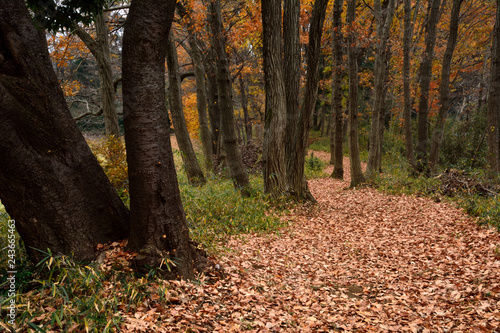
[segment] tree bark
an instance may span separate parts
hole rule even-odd
[[[165,39],[168,35],[174,14],[176,0],[132,0],[123,36],[123,100],[125,133],[129,171],[131,219],[131,232],[129,247],[133,250],[139,252],[138,265],[148,265],[154,268],[161,262],[167,259],[177,263],[168,277],[176,277],[193,278],[195,266],[201,261],[190,241],[188,228],[180,196],[168,130],[168,122],[165,101],[165,61],[167,46]]]
[[[285,180],[287,188],[293,188],[293,176],[297,167],[295,157],[296,153],[297,133],[298,127],[297,125],[300,113],[300,100],[299,102],[301,75],[300,69],[301,63],[300,36],[300,0],[286,0],[284,4],[283,33],[283,50],[284,54],[283,71],[283,76],[285,93],[286,115],[285,142]],[[273,84],[272,77],[269,84]]]
[[[488,174],[490,178],[497,178],[500,171],[500,163],[499,159],[500,155],[499,150],[499,129],[500,123],[499,119],[500,101],[500,2],[497,1],[496,17],[492,43],[490,78],[489,83],[487,107],[487,127],[486,131],[487,135],[487,148]]]
[[[439,18],[439,9],[441,0],[432,0],[426,28],[427,32],[425,40],[426,46],[420,66],[419,70],[420,88],[419,110],[418,117],[418,133],[417,156],[417,171],[419,172],[428,173],[428,155],[427,151],[428,141],[428,128],[429,98],[430,84],[432,77],[432,62],[436,37],[437,25]]]
[[[405,137],[406,157],[412,169],[415,170],[416,164],[413,146],[411,119],[411,96],[410,73],[410,48],[411,44],[413,27],[411,19],[411,0],[404,0],[404,25],[403,48],[403,79],[404,101],[404,129]]]
[[[108,39],[108,31],[103,12],[95,17],[94,21],[96,29],[97,38],[95,40],[83,29],[79,27],[75,28],[75,32],[88,48],[95,58],[97,63],[100,82],[101,97],[104,117],[106,134],[107,136],[112,135],[116,137],[120,136],[116,107],[115,103],[116,97],[110,60],[110,53]]]
[[[89,261],[94,259],[97,244],[126,238],[129,230],[128,212],[102,170],[72,118],[50,60],[44,33],[35,27],[23,0],[0,1],[0,198],[10,216],[16,220],[16,227],[25,244],[29,256],[36,262],[46,256],[34,249],[45,251],[49,248],[53,254],[72,255],[76,261]]]
[[[334,167],[331,177],[337,179],[343,179],[344,170],[343,169],[343,122],[342,97],[341,84],[343,76],[343,71],[342,60],[343,56],[342,47],[342,11],[344,0],[334,0],[333,17],[333,23],[332,30],[333,40],[332,44],[333,52],[333,63],[332,98],[333,128],[331,132],[330,142],[331,152],[331,161]]]
[[[248,195],[249,181],[246,171],[242,162],[241,153],[238,144],[236,133],[232,100],[232,82],[229,69],[229,64],[226,52],[226,47],[220,4],[220,0],[214,0],[210,3],[209,10],[209,20],[211,27],[211,41],[214,47],[216,56],[216,74],[219,105],[221,113],[221,118],[222,140],[232,178],[235,183],[235,187],[239,189],[243,195]]]
[[[195,185],[204,184],[206,181],[197,159],[192,143],[190,139],[183,111],[182,102],[181,82],[179,73],[177,52],[174,40],[171,33],[167,39],[167,50],[166,55],[168,70],[168,77],[169,85],[168,90],[170,110],[177,140],[181,154],[182,159],[189,183]]]
[[[246,142],[249,143],[252,141],[252,124],[250,120],[248,108],[248,101],[245,82],[242,77],[241,73],[238,77],[239,82],[240,90],[241,103],[243,112],[244,120],[244,125],[246,138]]]
[[[301,199],[316,201],[308,189],[306,178],[304,174],[305,158],[307,153],[309,132],[311,125],[311,120],[316,103],[319,80],[319,63],[321,51],[321,40],[328,2],[328,0],[316,0],[314,4],[310,23],[309,42],[306,53],[307,61],[307,69],[305,91],[304,99],[297,124],[295,167],[293,171],[291,183],[292,187],[290,192],[295,196]]]
[[[348,51],[349,92],[349,133],[348,138],[351,178],[350,187],[354,187],[366,181],[362,171],[359,153],[358,124],[358,85],[359,85],[357,57],[358,57],[358,52],[356,44],[356,35],[352,27],[355,17],[357,0],[349,0],[347,11],[346,23],[349,28],[347,35]]]
[[[384,125],[380,121],[383,116],[384,101],[386,86],[387,52],[387,46],[396,4],[395,0],[389,0],[387,7],[384,14],[380,0],[375,0],[375,16],[377,27],[377,36],[378,40],[376,52],[374,71],[374,97],[372,109],[372,119],[370,133],[370,146],[366,173],[366,177],[370,178],[378,174],[381,157],[381,148],[382,138],[380,134],[382,131],[380,127]]]
[[[206,57],[205,63],[207,79],[207,90],[208,112],[210,123],[212,136],[213,150],[214,154],[219,158],[221,153],[220,124],[220,110],[219,105],[217,83],[215,65],[215,60],[213,54],[213,47],[210,47],[209,52],[210,57]]]
[[[446,117],[450,107],[450,74],[453,55],[457,43],[459,20],[460,22],[460,10],[463,0],[454,0],[451,15],[450,21],[449,36],[442,64],[442,68],[440,90],[440,103],[441,103],[432,137],[430,153],[429,166],[431,172],[435,171],[438,160],[440,146],[442,141]]]

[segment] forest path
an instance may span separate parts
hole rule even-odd
[[[319,204],[300,206],[283,218],[291,222],[290,226],[278,233],[261,235],[246,235],[233,238],[225,245],[229,250],[219,263],[227,275],[213,284],[194,285],[177,281],[176,293],[182,302],[174,308],[177,316],[167,316],[167,330],[182,331],[239,332],[483,332],[500,332],[500,236],[498,232],[477,227],[474,221],[461,211],[445,203],[436,203],[428,199],[404,196],[386,195],[369,188],[350,190],[348,182],[326,178],[310,180],[310,188]],[[348,172],[348,159],[344,167]]]

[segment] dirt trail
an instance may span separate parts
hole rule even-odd
[[[190,327],[193,331],[240,332],[483,332],[500,332],[500,236],[496,231],[479,228],[463,212],[444,203],[438,203],[422,198],[386,195],[371,189],[347,190],[348,182],[328,179],[310,180],[310,189],[319,202],[316,206],[302,206],[285,217],[292,224],[279,234],[259,235],[248,235],[231,239],[226,246],[231,250],[220,262],[228,277],[211,284],[195,285],[177,282],[177,296],[184,300],[173,308],[177,315],[166,316],[166,331],[183,331]],[[345,167],[348,172],[348,159]]]

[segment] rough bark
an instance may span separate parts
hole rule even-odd
[[[285,180],[286,173],[285,158],[286,103],[285,98],[285,91],[282,56],[283,56],[283,50],[281,32],[281,0],[262,1],[263,45],[264,71],[266,100],[265,101],[265,128],[263,148],[263,163],[264,191],[273,195],[281,195],[287,190]]]
[[[112,70],[110,62],[110,53],[108,39],[108,30],[105,21],[104,13],[100,13],[94,20],[96,31],[96,38],[95,40],[84,30],[80,27],[75,28],[75,32],[85,44],[95,58],[98,66],[98,70],[104,119],[106,135],[120,136],[116,107],[115,102],[116,98],[113,79]]]
[[[284,54],[283,71],[284,87],[285,91],[286,117],[285,142],[285,163],[287,187],[292,188],[293,175],[297,166],[295,162],[298,122],[300,111],[300,103],[299,99],[301,76],[300,70],[301,62],[300,37],[300,0],[289,0],[284,2],[283,33],[283,50]],[[273,85],[273,80],[269,82]]]
[[[309,132],[311,125],[311,120],[316,103],[319,80],[319,63],[321,51],[321,40],[328,2],[328,0],[316,0],[314,4],[310,23],[309,42],[306,53],[307,61],[307,70],[304,99],[297,124],[296,139],[295,167],[292,176],[290,192],[295,196],[301,199],[315,201],[308,188],[304,173],[305,159],[307,153]]]
[[[171,33],[166,40],[167,50],[166,54],[168,70],[168,79],[169,85],[168,90],[170,111],[172,118],[172,122],[174,126],[177,142],[179,146],[184,167],[190,184],[196,185],[206,183],[205,178],[199,164],[189,135],[183,111],[182,102],[181,82],[179,73],[177,52],[174,40]]]
[[[216,60],[216,75],[218,92],[218,96],[221,118],[222,141],[231,175],[231,177],[234,181],[235,187],[241,190],[243,195],[248,195],[249,179],[243,164],[237,138],[235,126],[233,105],[232,100],[232,82],[229,67],[229,63],[226,51],[226,47],[220,4],[220,0],[215,0],[210,3],[209,10],[209,20],[211,28],[211,42],[215,50]]]
[[[411,97],[410,74],[410,48],[411,44],[413,27],[411,17],[411,0],[404,0],[404,25],[403,48],[403,79],[404,101],[404,129],[405,137],[406,159],[414,171],[416,167],[416,164],[413,146],[411,119]]]
[[[342,11],[344,0],[334,0],[333,17],[333,23],[332,30],[333,40],[332,44],[333,52],[333,69],[332,92],[332,112],[333,126],[330,139],[331,155],[331,161],[334,167],[331,177],[338,179],[343,179],[344,170],[343,169],[343,122],[342,97],[341,84],[343,76],[343,71],[342,60],[343,56],[342,47]]]
[[[419,172],[428,173],[428,154],[427,150],[428,142],[428,130],[429,96],[430,84],[432,77],[432,62],[436,37],[437,25],[439,17],[439,9],[441,0],[432,0],[427,20],[425,43],[426,45],[422,60],[420,64],[419,72],[420,88],[420,93],[418,117],[418,133],[417,156],[417,171]]]
[[[165,101],[165,61],[167,44],[165,40],[169,32],[174,13],[175,0],[132,0],[123,36],[123,81],[124,119],[130,189],[131,231],[129,245],[131,249],[140,253],[137,260],[139,265],[157,266],[165,257],[175,262],[176,266],[169,277],[193,278],[194,268],[200,261],[195,249],[190,242],[189,233],[180,196],[168,130],[168,122]]]
[[[444,128],[446,117],[450,107],[450,74],[453,55],[457,42],[459,21],[460,19],[460,8],[463,0],[454,0],[451,15],[450,22],[449,35],[445,52],[443,59],[442,66],[440,90],[440,106],[437,117],[435,127],[432,136],[429,163],[429,168],[431,172],[434,172],[438,161],[439,151],[443,136]]]
[[[220,127],[220,111],[218,99],[218,94],[216,74],[213,52],[213,47],[210,47],[209,52],[209,56],[207,56],[205,60],[205,64],[207,80],[206,82],[207,86],[207,90],[208,112],[210,123],[213,148],[212,150],[217,157],[220,157],[221,152],[221,148]]]
[[[497,1],[497,5],[495,26],[493,32],[493,36],[491,56],[491,64],[487,106],[487,126],[486,130],[487,136],[487,159],[488,163],[489,177],[493,178],[498,177],[500,170],[500,163],[499,159],[500,155],[499,150],[499,127],[500,123],[499,119],[500,101],[500,2]]]
[[[358,52],[356,44],[356,33],[350,28],[347,33],[348,53],[349,94],[349,119],[348,138],[351,178],[350,186],[354,187],[366,181],[361,166],[359,151],[358,128],[358,87],[359,83],[358,72],[358,66],[357,62]],[[349,0],[347,11],[346,24],[351,27],[355,19],[356,5],[357,0]]]
[[[45,251],[50,248],[53,254],[73,255],[76,261],[89,261],[94,259],[97,244],[126,238],[129,230],[128,212],[102,170],[72,118],[50,60],[44,33],[35,27],[23,0],[0,1],[0,198],[10,216],[16,220],[16,227],[31,258],[36,262],[46,256],[34,249]]]
[[[374,71],[374,96],[372,110],[372,119],[370,133],[370,146],[366,173],[366,177],[370,178],[374,176],[378,173],[381,159],[381,148],[382,138],[380,134],[382,131],[380,127],[384,125],[379,121],[383,118],[384,100],[386,86],[387,52],[387,46],[396,4],[396,0],[389,0],[387,7],[384,14],[380,0],[375,0],[375,16],[377,27],[377,36],[378,42],[376,47],[376,51]]]

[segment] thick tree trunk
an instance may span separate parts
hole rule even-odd
[[[414,171],[416,167],[416,164],[413,146],[411,119],[411,97],[410,74],[410,46],[411,44],[413,27],[411,19],[411,0],[404,0],[404,25],[403,48],[403,79],[404,101],[404,130],[405,136],[406,158]]]
[[[214,47],[216,55],[216,73],[219,105],[221,114],[222,141],[226,155],[229,168],[236,187],[241,190],[243,195],[248,195],[249,179],[243,164],[240,151],[238,144],[236,133],[232,100],[232,83],[229,68],[229,64],[226,52],[224,30],[222,24],[222,18],[220,4],[220,0],[215,0],[210,3],[209,10],[209,20],[211,27],[211,41]]]
[[[249,143],[252,141],[252,122],[251,124],[248,108],[248,101],[245,82],[243,79],[241,73],[238,77],[239,82],[240,90],[241,103],[243,112],[244,120],[244,125],[246,138],[246,142]]]
[[[76,261],[89,261],[94,259],[97,244],[127,238],[129,229],[128,212],[93,155],[71,116],[50,61],[44,33],[35,28],[24,1],[0,1],[0,197],[10,216],[16,220],[16,227],[24,242],[29,255],[35,262],[46,256],[36,250],[47,251],[48,247],[53,254],[73,254]]]
[[[108,39],[108,31],[103,12],[94,19],[97,38],[94,40],[86,31],[79,27],[75,28],[75,32],[80,38],[95,57],[98,67],[101,96],[105,125],[106,135],[112,135],[119,137],[120,135],[117,112],[115,102],[116,98],[110,61],[110,53]]]
[[[286,173],[285,156],[286,104],[285,98],[286,94],[285,90],[282,58],[283,54],[283,50],[281,34],[281,0],[262,1],[263,45],[264,71],[266,100],[265,103],[265,128],[263,150],[263,160],[264,192],[277,195],[283,194],[287,189],[285,178]]]
[[[181,152],[181,156],[188,179],[189,183],[197,185],[202,184],[206,182],[202,171],[199,164],[191,141],[189,135],[183,111],[182,102],[181,84],[178,66],[177,50],[171,33],[166,41],[167,45],[167,54],[166,54],[168,70],[168,77],[169,85],[168,90],[170,111],[175,131],[177,141]]]
[[[450,107],[450,76],[453,53],[457,42],[459,21],[460,19],[460,8],[463,0],[454,0],[450,20],[449,36],[442,64],[441,82],[440,89],[440,103],[441,103],[432,137],[429,164],[430,172],[434,172],[438,161],[439,151],[443,136],[444,128],[446,117]]]
[[[348,62],[349,84],[349,121],[348,138],[351,178],[351,182],[350,186],[353,187],[365,182],[365,178],[362,171],[359,153],[358,126],[358,87],[359,83],[358,74],[358,66],[357,62],[358,52],[356,44],[356,36],[353,30],[351,28],[347,34],[348,50]],[[346,23],[349,27],[353,24],[355,17],[357,0],[349,0],[347,11]]]
[[[174,13],[175,0],[132,0],[123,36],[123,82],[124,118],[130,188],[131,212],[131,233],[129,245],[132,250],[141,252],[137,259],[139,265],[157,266],[165,257],[176,263],[171,277],[193,278],[195,265],[200,262],[195,249],[190,242],[189,233],[180,196],[168,130],[168,122],[165,101],[165,61],[167,45],[164,39],[168,36]]]
[[[319,63],[321,51],[321,41],[328,0],[316,0],[312,12],[309,36],[309,42],[306,53],[307,61],[307,72],[304,98],[297,125],[297,136],[295,160],[295,167],[293,171],[291,183],[292,187],[290,192],[295,196],[301,199],[315,201],[308,188],[304,173],[305,159],[307,153],[309,132],[311,125],[311,118],[316,104],[319,81]]]
[[[333,42],[332,46],[333,50],[333,61],[332,100],[333,126],[330,139],[331,155],[331,161],[334,167],[331,177],[338,179],[343,179],[344,170],[343,169],[343,122],[342,97],[341,84],[343,76],[343,71],[342,60],[343,56],[342,47],[342,11],[344,0],[334,0],[333,17],[333,24],[332,28]]]
[[[370,178],[378,174],[381,157],[381,148],[382,138],[380,134],[382,131],[381,126],[383,126],[380,121],[383,117],[384,101],[386,86],[386,75],[388,63],[387,58],[387,45],[390,34],[390,30],[395,10],[396,0],[389,0],[387,7],[384,14],[380,0],[375,0],[375,15],[377,27],[377,34],[378,42],[376,52],[374,72],[374,96],[372,110],[372,119],[370,133],[370,146],[366,173],[366,177]]]
[[[285,144],[285,165],[286,173],[285,180],[287,188],[293,188],[293,176],[295,172],[296,164],[295,156],[297,152],[296,150],[298,122],[300,111],[300,100],[299,102],[301,75],[300,71],[301,61],[300,38],[300,0],[286,0],[284,4],[283,33],[283,50],[284,54],[283,71],[283,76],[285,93],[286,115]],[[273,84],[271,76],[269,84]]]
[[[498,177],[500,170],[500,163],[499,159],[500,155],[499,150],[499,129],[500,123],[499,119],[500,101],[500,2],[497,1],[497,5],[495,26],[493,32],[493,36],[491,58],[491,65],[487,106],[487,127],[486,131],[487,135],[487,143],[488,147],[487,152],[487,157],[489,173],[489,177],[493,178]]]
[[[429,96],[430,84],[432,77],[432,62],[436,37],[437,25],[439,17],[439,9],[441,0],[432,0],[428,16],[426,28],[427,32],[425,40],[426,46],[420,66],[419,70],[420,88],[419,111],[418,116],[418,133],[417,156],[417,171],[425,173],[428,173],[428,155],[427,151],[428,141],[428,130]]]

